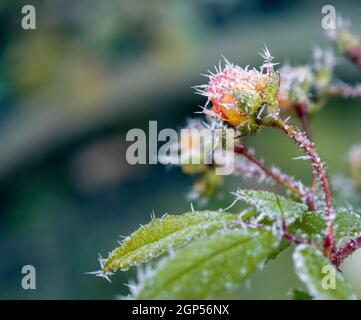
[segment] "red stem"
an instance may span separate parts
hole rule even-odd
[[[295,244],[300,244],[305,243],[309,244],[311,243],[310,240],[303,240],[298,238],[294,235],[290,233],[289,233],[287,224],[286,223],[284,219],[282,222],[283,238]]]
[[[282,235],[283,239],[287,240],[297,245],[298,244],[306,243],[309,244],[312,242],[309,240],[303,240],[298,238],[294,235],[292,234],[288,231],[288,227],[285,221],[286,220],[282,220]],[[245,221],[236,220],[235,223],[237,223],[240,225],[244,224],[248,226],[246,227],[257,228],[261,228],[265,227],[265,226],[261,224],[257,224],[244,222]]]
[[[297,114],[301,121],[303,129],[304,129],[306,135],[311,142],[313,141],[312,136],[311,130],[310,123],[308,108],[308,104],[306,103],[299,103],[295,105],[295,110]],[[311,189],[314,194],[318,193],[317,192],[318,186],[318,179],[313,174],[312,181],[312,185]]]
[[[361,236],[359,236],[359,237],[353,240],[351,240],[343,247],[337,250],[334,255],[332,261],[334,265],[338,268],[344,260],[348,257],[358,249],[361,248]]]
[[[313,176],[321,181],[321,185],[323,190],[326,209],[325,213],[327,222],[327,234],[324,243],[324,252],[326,257],[330,258],[335,251],[336,246],[335,243],[334,211],[333,204],[332,193],[330,185],[326,165],[321,160],[315,147],[314,143],[310,141],[304,133],[296,129],[280,117],[274,122],[274,126],[285,132],[289,137],[293,139],[298,146],[303,150],[306,155],[308,155],[313,169]]]
[[[301,121],[302,125],[307,137],[312,141],[312,137],[309,119],[308,108],[308,107],[307,103],[299,103],[295,105],[295,110],[297,114]]]
[[[258,159],[247,147],[242,144],[238,144],[240,145],[235,146],[234,152],[240,154],[244,156],[250,161],[257,165],[260,169],[264,171],[265,174],[275,180],[275,181],[289,190],[295,195],[303,200],[307,200],[306,201],[311,211],[317,210],[317,205],[313,193],[300,182],[295,180],[291,177],[285,174],[280,172],[276,172],[276,171],[266,166],[265,163]]]

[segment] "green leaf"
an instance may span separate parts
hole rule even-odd
[[[323,215],[317,212],[308,212],[303,214],[303,216],[295,221],[294,223],[289,226],[289,231],[295,235],[300,238],[305,236],[309,237],[314,241],[323,241],[325,235],[326,225]]]
[[[319,250],[311,246],[302,244],[296,247],[293,257],[296,272],[301,281],[305,284],[309,292],[314,299],[326,300],[327,299],[337,300],[354,299],[358,299],[352,291],[350,287],[340,272],[335,269]]]
[[[231,229],[219,231],[204,239],[192,243],[176,252],[175,256],[167,257],[161,261],[151,275],[141,285],[140,293],[134,298],[143,299],[204,299],[217,297],[224,292],[235,287],[243,280],[250,276],[257,268],[261,268],[271,255],[278,247],[280,238],[268,230],[260,229]]]
[[[339,241],[356,237],[361,235],[361,215],[357,213],[344,210],[336,211],[335,225],[336,229],[336,240]],[[326,229],[326,225],[323,213],[317,212],[307,212],[298,220],[294,224],[290,229],[292,231],[297,232],[296,229],[299,229],[299,231],[303,232],[314,238],[318,238],[322,239],[324,237],[324,233]]]
[[[297,289],[294,289],[292,293],[293,299],[294,300],[312,300],[312,298],[309,294]]]
[[[180,247],[193,240],[201,238],[210,234],[220,229],[235,226],[234,222],[236,215],[231,214],[219,211],[199,211],[195,212],[191,212],[180,215],[166,215],[161,218],[154,218],[148,224],[141,227],[132,234],[117,248],[109,255],[103,267],[104,272],[113,271],[117,269],[126,270],[130,267],[150,260],[168,252],[171,249]]]
[[[344,210],[342,211],[338,211],[336,214],[336,219],[335,223],[336,227],[337,238],[340,239],[349,238],[347,239],[353,238],[360,235],[361,233],[361,215],[354,212]]]
[[[260,213],[259,220],[265,217],[268,217],[272,219],[283,217],[286,221],[289,224],[293,222],[298,218],[308,211],[308,207],[305,204],[294,201],[273,193],[265,191],[245,190],[238,190],[235,194],[238,199],[256,208]]]

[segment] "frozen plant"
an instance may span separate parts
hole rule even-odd
[[[194,211],[155,218],[124,239],[109,255],[107,259],[101,259],[101,270],[95,274],[108,278],[117,270],[124,271],[156,259],[155,264],[139,273],[138,281],[131,284],[128,298],[141,299],[196,299],[217,298],[226,291],[235,289],[254,272],[263,268],[270,259],[276,259],[279,252],[291,245],[295,248],[293,256],[295,270],[308,292],[295,291],[295,297],[318,299],[356,299],[341,270],[343,261],[361,247],[361,211],[357,210],[358,201],[347,198],[347,207],[339,205],[342,195],[338,190],[338,178],[333,191],[326,164],[320,156],[312,139],[310,123],[313,114],[320,111],[335,96],[343,98],[361,98],[360,85],[352,86],[335,80],[334,71],[335,58],[332,52],[314,48],[313,63],[300,66],[285,65],[279,67],[266,47],[261,54],[263,62],[259,68],[240,67],[224,59],[214,71],[209,73],[207,83],[195,87],[197,93],[205,97],[205,104],[201,111],[203,118],[190,121],[186,127],[200,130],[206,128],[213,130],[225,128],[235,131],[231,142],[223,134],[216,138],[219,143],[210,147],[208,140],[202,140],[192,131],[180,140],[179,148],[183,157],[202,159],[210,157],[214,161],[180,165],[184,173],[197,176],[193,195],[205,198],[213,197],[224,185],[223,177],[216,174],[216,169],[227,165],[228,161],[219,161],[221,151],[234,160],[234,175],[256,180],[261,185],[275,183],[286,190],[283,196],[268,191],[239,189],[234,192],[234,203],[243,202],[247,208],[239,212],[232,206],[226,209]],[[313,179],[312,184],[308,186],[262,160],[247,145],[247,136],[261,134],[264,127],[272,128],[289,137],[303,153],[302,159],[310,163]],[[329,36],[341,53],[360,69],[361,51],[359,41],[344,21],[338,21],[337,28]],[[361,146],[354,146],[349,154],[352,179],[343,178],[341,185],[347,185],[354,198],[360,198],[361,172]],[[335,286],[331,288],[324,283],[325,270],[334,271]],[[302,130],[298,129],[291,118],[294,114],[301,122]],[[199,153],[200,145],[208,146],[209,152],[205,155]],[[232,149],[223,150],[232,142]]]

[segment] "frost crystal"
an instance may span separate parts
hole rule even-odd
[[[275,104],[278,91],[278,78],[273,69],[275,64],[271,62],[273,58],[266,47],[260,55],[264,58],[264,62],[259,70],[240,67],[231,63],[225,58],[223,66],[221,61],[215,69],[215,73],[211,72],[206,76],[209,80],[207,84],[201,85],[195,87],[197,93],[206,96],[207,100],[202,112],[226,122],[244,132],[253,133],[258,129],[256,118],[259,116],[260,110],[265,110],[264,105],[270,106],[274,113],[278,108]],[[211,103],[212,105],[211,110],[205,108]]]
[[[110,277],[112,274],[113,276],[113,272],[103,270],[104,266],[105,263],[107,259],[101,258],[103,257],[99,254],[98,260],[100,265],[100,270],[95,271],[91,272],[86,272],[86,274],[94,275],[98,277],[104,278],[105,279],[109,282],[111,282]]]

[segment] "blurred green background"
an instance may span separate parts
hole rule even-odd
[[[177,167],[170,169],[159,165],[130,166],[126,163],[125,152],[128,144],[125,140],[126,131],[135,127],[147,129],[149,120],[158,120],[158,128],[180,128],[204,100],[194,94],[192,86],[206,81],[201,75],[219,60],[222,54],[237,64],[258,66],[262,59],[256,54],[266,44],[278,62],[305,63],[310,61],[312,46],[330,47],[321,27],[321,7],[326,4],[334,4],[337,13],[352,20],[354,30],[361,35],[361,3],[357,1],[324,1],[150,0],[72,0],[33,1],[1,0],[0,5],[0,145],[0,299],[111,299],[129,291],[124,284],[136,275],[134,270],[112,276],[112,284],[84,272],[98,270],[97,255],[107,256],[107,252],[114,248],[120,235],[126,235],[149,220],[152,210],[158,216],[167,213],[181,213],[191,208],[187,196],[194,178],[182,175]],[[315,117],[312,127],[317,144],[332,173],[340,172],[348,176],[346,153],[353,144],[361,142],[361,101],[333,101]],[[226,297],[273,299],[288,298],[288,289],[302,287],[293,272],[289,251],[282,253],[278,261],[270,263],[262,274],[257,274],[237,292]],[[305,162],[289,160],[299,154],[294,145],[276,133],[266,129],[261,135],[246,140],[266,159],[309,183],[311,170]],[[206,204],[207,208],[225,207],[231,203],[230,191],[245,183],[239,179],[229,179],[223,195]],[[33,3],[37,14],[37,29],[24,31],[21,27],[21,6]],[[34,265],[37,271],[37,289],[24,291],[21,287],[21,267],[27,264]],[[354,257],[345,267],[346,274],[361,297],[360,257]],[[338,78],[355,83],[361,77],[347,61],[339,57],[336,70]]]

